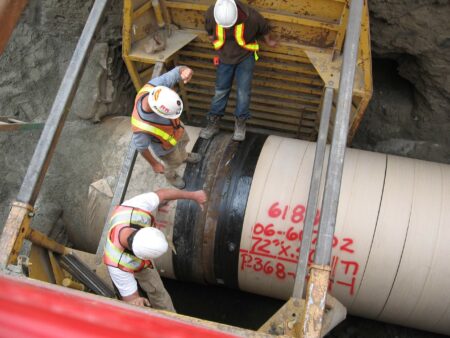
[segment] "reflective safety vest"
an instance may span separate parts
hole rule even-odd
[[[167,119],[172,124],[168,125],[161,124],[156,122],[156,114],[153,112],[149,112],[150,116],[155,116],[155,120],[149,119],[145,119],[139,114],[137,101],[143,96],[143,94],[150,93],[154,86],[147,84],[141,88],[141,90],[137,93],[131,119],[132,129],[133,132],[141,132],[149,134],[157,138],[161,141],[163,148],[167,150],[175,146],[180,138],[183,136],[184,130],[183,126],[181,124],[179,119]]]
[[[251,43],[246,43],[244,37],[244,27],[245,29],[244,22],[235,26],[234,31],[234,36],[236,41],[239,46],[250,51],[253,51],[255,56],[255,60],[258,60],[259,58],[256,51],[259,51],[259,45],[256,40]],[[225,30],[223,26],[216,24],[216,39],[213,43],[215,50],[221,49],[225,43],[226,37]]]
[[[113,212],[109,223],[110,227],[104,251],[103,260],[104,264],[115,267],[127,272],[138,272],[147,267],[153,267],[150,260],[142,260],[127,251],[120,242],[119,239],[120,230],[127,227],[135,227],[139,228],[153,226],[154,222],[153,216],[149,213],[140,209],[126,206],[117,206]]]

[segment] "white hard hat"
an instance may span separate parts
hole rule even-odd
[[[170,119],[174,119],[178,118],[181,114],[183,110],[183,103],[180,97],[176,92],[169,88],[164,86],[157,86],[151,90],[148,96],[148,102],[152,110],[158,115],[162,117]]]
[[[161,256],[167,251],[168,247],[168,243],[165,236],[159,229],[152,227],[146,227],[137,231],[132,243],[132,250],[136,257],[145,260],[153,259],[157,258]]]
[[[234,0],[217,0],[214,9],[214,17],[217,24],[226,28],[232,27],[236,23],[238,16],[238,11],[237,6]]]

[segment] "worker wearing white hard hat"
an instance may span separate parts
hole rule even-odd
[[[184,162],[191,163],[198,163],[202,157],[196,153],[186,153],[186,146],[189,141],[189,137],[180,120],[183,109],[183,102],[180,96],[170,88],[180,81],[186,83],[191,79],[193,71],[185,66],[180,66],[160,76],[149,81],[138,93],[136,97],[131,119],[133,135],[132,139],[137,149],[151,166],[154,172],[164,174],[168,182],[177,188],[181,189],[185,188],[185,181],[176,173],[176,169]]]
[[[258,41],[261,37],[269,47],[276,47],[276,41],[271,38],[269,33],[270,29],[267,21],[254,9],[238,0],[217,0],[207,11],[205,17],[205,29],[218,55],[214,60],[217,67],[216,76],[215,94],[212,100],[211,107],[207,115],[207,126],[201,130],[199,137],[209,139],[219,132],[219,122],[225,111],[234,78],[236,78],[236,105],[234,113],[235,121],[233,140],[242,142],[245,138],[246,128],[246,122],[251,116],[249,109],[251,94],[251,86],[255,62],[258,58],[259,45]]]
[[[235,25],[238,17],[238,9],[235,1],[231,0],[217,0],[214,9],[214,18],[217,24],[218,24],[225,28],[229,28]]]
[[[183,199],[188,199],[196,201],[202,209],[206,199],[205,191],[201,190],[191,192],[174,189],[161,189],[156,191],[139,195],[124,202],[113,210],[110,220],[110,227],[104,251],[103,261],[107,266],[109,274],[123,301],[137,306],[150,306],[154,308],[175,312],[172,301],[162,282],[153,260],[157,259],[167,252],[169,245],[164,233],[155,227],[153,212],[160,206],[172,200]],[[147,297],[140,297],[137,283],[145,292]]]

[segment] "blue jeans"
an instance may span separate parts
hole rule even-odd
[[[224,116],[224,114],[230,93],[234,77],[236,76],[237,98],[236,106],[234,114],[236,118],[243,119],[248,119],[251,117],[249,109],[251,94],[251,86],[255,61],[254,55],[253,53],[239,64],[227,64],[219,63],[216,74],[216,79],[215,94],[212,100],[210,112],[207,114],[212,115]]]

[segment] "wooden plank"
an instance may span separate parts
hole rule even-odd
[[[280,53],[273,51],[266,50],[267,45],[266,47],[265,43],[260,45],[260,50],[258,54],[260,58],[265,57],[279,59],[283,60],[300,62],[302,63],[309,64],[311,63],[308,57],[300,50],[298,54],[301,55],[292,54],[292,55]],[[186,46],[184,50],[191,51],[199,51],[201,50],[208,53],[215,53],[213,46],[209,40],[204,42],[200,41],[196,39],[187,46]]]
[[[297,112],[296,116],[286,116],[282,110],[272,110],[266,111],[261,108],[260,110],[261,106],[255,105],[250,105],[250,109],[252,116],[261,119],[294,124],[298,124],[300,116],[301,116],[301,112]],[[198,108],[208,112],[211,104],[207,104],[194,100],[190,101],[192,107]],[[231,102],[227,105],[226,112],[234,113],[236,104],[230,104]]]
[[[273,113],[278,115],[299,118],[301,114],[299,109],[295,110],[284,107],[281,109],[277,107],[255,103],[252,102],[250,105],[250,110],[261,111],[269,113]],[[195,96],[191,97],[190,101],[194,102],[194,101],[208,104],[208,110],[211,102],[211,97],[200,96],[199,94]],[[236,106],[236,99],[229,99],[227,106],[234,107]]]
[[[299,43],[292,43],[285,41],[280,40],[278,44],[273,48],[265,44],[260,44],[261,51],[266,51],[278,54],[292,56],[296,56],[302,58],[306,58],[305,50],[310,50],[320,52],[321,49],[303,44]],[[199,35],[197,37],[191,44],[195,45],[196,43],[200,43],[204,47],[212,47],[207,35],[203,27],[200,29],[186,29],[184,30],[192,31]]]
[[[246,128],[248,132],[250,132],[267,135],[274,135],[284,137],[298,138],[297,137],[296,133],[291,132],[284,130],[268,130],[268,129],[255,126],[251,125],[247,125]],[[234,125],[233,121],[227,121],[223,120],[225,121],[221,121],[220,129],[225,130],[231,131],[231,133],[234,129]]]
[[[318,105],[304,104],[284,99],[283,102],[283,106],[286,107],[308,111],[312,113],[317,114],[318,109]],[[214,94],[214,89],[209,90],[204,88],[190,85],[186,87],[187,92],[193,93],[197,95],[199,94],[208,95],[211,99]],[[259,95],[253,93],[251,100],[253,102],[263,103],[269,105],[275,105],[275,101],[266,97],[265,95]],[[236,95],[233,90],[230,95],[230,100],[236,99]]]
[[[302,15],[297,15],[282,11],[278,10],[277,11],[264,9],[258,11],[267,19],[279,22],[287,23],[295,25],[299,25],[312,27],[319,28],[327,30],[336,31],[339,29],[339,24],[333,23],[334,22],[323,18],[317,18],[313,19]]]
[[[180,30],[176,30],[172,32],[172,36],[169,38],[167,40],[166,46],[164,50],[151,54],[146,52],[146,46],[150,41],[152,37],[148,37],[141,40],[132,44],[131,50],[128,56],[129,59],[135,61],[139,61],[147,63],[165,62],[169,60],[174,54],[191,41],[195,39],[196,35],[191,33]]]
[[[297,14],[290,13],[286,11],[274,11],[269,9],[263,8],[256,8],[264,18],[271,20],[293,24],[321,28],[329,30],[338,30],[338,25],[324,18],[317,18],[313,19],[306,16]],[[171,0],[166,2],[167,7],[171,9],[192,10],[206,12],[210,5],[206,3],[193,3],[190,1],[173,1]]]
[[[314,95],[296,93],[294,94],[285,92],[280,90],[270,89],[256,87],[252,89],[252,93],[256,93],[278,98],[278,99],[283,98],[289,99],[295,101],[304,102],[310,104],[320,104],[321,100],[320,97],[312,96]],[[216,85],[210,82],[201,80],[197,78],[192,78],[189,84],[195,84],[208,87],[213,87]]]
[[[323,81],[317,76],[312,77],[300,76],[287,73],[277,72],[263,71],[258,69],[254,69],[254,75],[259,76],[264,76],[268,78],[276,79],[291,82],[292,84],[296,83],[300,83],[308,85],[312,88],[316,88],[322,90],[324,85]]]
[[[317,75],[317,72],[314,67],[311,63],[304,63],[288,61],[282,62],[278,62],[272,59],[260,59],[257,64],[258,67],[273,68],[290,71],[301,72],[307,74]],[[185,56],[197,59],[198,58],[205,59],[209,61],[213,59],[215,55],[207,51],[192,51],[183,49],[178,53],[182,56]]]
[[[190,10],[194,10],[206,12],[209,7],[212,4],[198,2],[186,1],[188,2],[179,1],[165,0],[165,5],[166,3],[167,8],[174,9]]]
[[[258,10],[263,10],[267,8],[275,8],[278,10],[305,16],[313,20],[319,20],[336,23],[339,23],[340,14],[342,11],[344,0],[313,0],[291,1],[269,0],[252,0],[251,3],[252,7]]]
[[[323,90],[320,88],[306,86],[298,83],[295,84],[274,80],[269,77],[262,77],[258,75],[253,77],[253,86],[258,86],[274,88],[278,88],[293,92],[297,92],[315,95],[321,97]],[[211,80],[215,83],[216,73],[199,70],[194,70],[195,76],[207,80]]]
[[[254,117],[253,117],[247,121],[247,124],[250,125],[261,126],[270,129],[288,130],[294,132],[296,132],[298,128],[296,124],[291,124],[281,123],[274,121],[269,121],[258,119]],[[227,111],[228,115],[227,113],[222,119],[226,121],[234,121],[234,116],[231,115],[231,112]],[[192,109],[191,112],[192,115],[202,116],[204,117],[206,113],[204,111],[200,111]]]
[[[289,63],[275,62],[263,61],[257,64],[260,67],[272,69],[282,70],[289,71],[297,73],[301,73],[314,75],[318,75],[318,74],[314,67],[306,67],[298,65],[288,64]]]
[[[311,76],[315,76],[316,81],[320,81],[320,78],[315,69],[309,70],[305,70],[301,68],[292,67],[288,66],[287,67],[276,63],[258,62],[257,66],[255,67],[255,71],[264,72],[268,70],[273,72],[280,71],[290,72],[292,76],[299,76],[296,74],[306,75],[309,79]],[[184,57],[180,58],[180,62],[191,67],[195,67],[211,69],[215,69],[215,66],[210,62],[205,62],[189,58]]]
[[[317,126],[315,121],[305,120],[307,119],[302,119],[301,124],[302,126],[313,127],[313,128]]]
[[[307,58],[301,58],[296,56],[292,56],[288,55],[282,56],[284,54],[278,54],[270,52],[257,52],[260,57],[256,65],[266,62],[278,63],[277,59],[282,60],[282,64],[288,64],[294,66],[304,67],[304,69],[309,71],[313,71],[313,74],[316,74],[315,68]],[[198,48],[194,49],[190,44],[180,51],[179,55],[190,57],[196,59],[198,58],[207,60],[212,62],[212,60],[216,55],[215,51],[202,48]]]
[[[294,86],[297,82],[298,83],[306,84],[312,88],[316,88],[322,91],[324,84],[322,80],[318,77],[304,74],[302,76],[294,75],[290,73],[282,72],[277,72],[262,70],[257,67],[254,71],[255,76],[263,77],[285,81],[291,82]],[[189,64],[196,74],[202,70],[204,73],[213,74],[215,78],[216,68],[211,64],[206,64],[206,62],[204,66]]]
[[[133,12],[132,17],[133,21],[143,15],[145,12],[150,10],[151,8],[152,10],[152,5],[151,1],[149,1],[147,2]]]
[[[299,18],[295,15],[290,16],[290,20],[280,21],[273,21],[279,18],[277,13],[269,13],[269,16],[274,18],[270,20],[272,24],[272,31],[279,39],[283,43],[287,42],[295,46],[301,45],[320,48],[333,48],[338,29],[332,30],[322,27],[298,24],[304,19]],[[204,13],[205,12],[193,9],[173,9],[172,7],[171,12],[173,23],[184,29],[204,30]],[[280,49],[278,45],[277,48],[270,49],[276,52]],[[319,21],[317,26],[324,26]],[[297,24],[290,22],[292,21],[298,21]],[[260,13],[264,16],[266,14]]]

